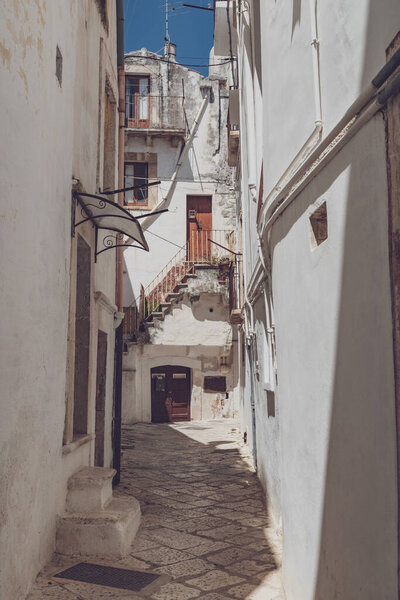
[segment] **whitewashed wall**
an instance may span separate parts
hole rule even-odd
[[[2,383],[0,409],[0,502],[2,518],[0,538],[0,597],[5,600],[24,598],[34,577],[50,557],[54,547],[56,514],[63,510],[67,477],[79,467],[93,462],[92,445],[63,449],[63,434],[65,414],[71,235],[71,185],[73,175],[89,190],[95,191],[97,179],[103,174],[97,170],[98,127],[102,118],[99,112],[99,74],[107,70],[115,87],[115,2],[108,2],[110,40],[102,27],[96,3],[91,0],[72,0],[68,2],[49,0],[24,0],[2,3],[0,9],[0,125],[2,140],[0,151],[0,177],[1,199],[0,237],[1,303],[2,309],[0,358]],[[94,291],[103,291],[109,298],[114,299],[114,259],[107,257],[94,273]],[[63,56],[62,87],[55,76],[57,44]],[[100,37],[105,37],[106,57],[103,67],[99,68]]]
[[[386,157],[384,121],[379,114],[352,139],[295,200],[273,226],[271,240],[263,238],[264,258],[272,260],[272,297],[275,314],[278,383],[275,392],[275,419],[269,417],[267,399],[257,378],[255,360],[247,359],[243,395],[243,426],[248,432],[251,447],[253,430],[249,397],[255,398],[255,433],[259,474],[278,524],[282,516],[283,540],[283,580],[288,600],[397,598],[397,528],[396,437],[390,287],[389,273]],[[311,38],[310,3],[299,0],[284,4],[268,0],[257,4],[261,5],[264,197],[268,196],[314,128],[316,113]],[[325,137],[386,61],[385,50],[399,29],[400,5],[393,0],[376,3],[365,0],[356,3],[340,2],[327,6],[317,3],[323,131]],[[250,215],[244,224],[247,282],[251,276],[251,265],[256,264],[257,242],[251,219],[251,202],[246,205],[246,185],[251,179],[245,156],[241,158],[243,211]],[[312,248],[309,216],[323,200],[328,204],[328,239],[316,248]],[[249,90],[242,74],[241,146],[247,157],[246,130],[253,91]],[[254,304],[257,349],[267,321],[261,295]],[[244,36],[239,43],[239,61],[246,73]]]

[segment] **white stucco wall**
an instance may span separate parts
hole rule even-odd
[[[0,10],[0,126],[3,142],[0,149],[0,171],[1,199],[0,240],[1,300],[2,312],[0,357],[2,386],[0,408],[0,495],[1,517],[0,550],[0,597],[5,600],[24,598],[34,577],[50,557],[54,548],[56,515],[64,509],[67,477],[81,466],[93,462],[93,443],[63,451],[63,435],[66,397],[67,337],[70,284],[71,217],[71,176],[79,178],[87,190],[95,191],[97,178],[102,176],[102,159],[98,157],[99,95],[99,76],[107,69],[115,86],[115,2],[108,1],[110,42],[104,32],[96,5],[92,0],[57,2],[51,0],[24,0],[2,3]],[[95,270],[93,288],[114,299],[114,262],[110,256]],[[57,44],[63,57],[62,87],[55,76]],[[106,37],[107,55],[101,68],[99,64],[100,37]],[[112,365],[113,342],[109,359]]]
[[[255,400],[255,429],[258,472],[275,515],[282,516],[283,538],[283,578],[287,600],[369,599],[397,597],[397,507],[395,411],[390,297],[385,130],[380,114],[367,124],[298,196],[263,239],[265,262],[272,261],[272,300],[275,314],[277,363],[277,385],[275,391],[275,419],[270,418],[262,384],[258,381],[255,355],[246,351],[246,364],[241,370],[242,407],[242,428],[248,432],[249,446],[253,446],[251,399]],[[264,201],[312,131],[316,117],[311,37],[310,3],[299,0],[290,3],[254,2],[261,6],[264,187]],[[393,0],[380,4],[365,0],[356,3],[340,2],[328,7],[317,2],[323,132],[325,136],[385,63],[385,50],[399,29],[400,5]],[[245,280],[249,282],[257,261],[257,242],[247,188],[251,175],[247,162],[251,118],[247,118],[256,94],[244,83],[250,81],[244,36],[239,39],[239,63],[244,71],[241,78],[241,181],[243,217]],[[328,213],[328,240],[312,249],[309,216],[325,200]],[[254,302],[254,324],[258,362],[270,361],[270,347],[261,343],[267,318],[261,295]]]
[[[358,134],[283,216],[274,231],[273,270],[282,443],[282,486],[284,545],[284,575],[288,598],[371,598],[394,598],[397,592],[397,535],[396,444],[389,271],[386,204],[381,203],[387,192],[384,126],[382,118],[378,116]],[[322,199],[327,202],[329,238],[318,247],[312,250],[308,217],[313,205]],[[373,578],[369,573],[374,563]]]

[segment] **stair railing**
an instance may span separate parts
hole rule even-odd
[[[173,292],[178,283],[180,283],[186,274],[193,269],[193,262],[187,260],[187,244],[185,244],[177,253],[163,268],[153,280],[148,285],[144,291],[145,304],[143,314],[145,320],[154,312],[160,309],[160,305],[164,302],[169,294]]]
[[[227,257],[232,258],[224,248],[235,249],[234,231],[228,230],[210,230],[198,229],[190,232],[188,241],[170,260],[144,290],[144,306],[139,310],[145,321],[154,312],[159,312],[161,309],[160,305],[165,302],[169,294],[173,293],[176,287],[184,278],[187,274],[194,271],[196,265],[218,265],[220,260]]]

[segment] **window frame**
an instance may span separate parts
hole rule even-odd
[[[132,187],[126,183],[126,178],[130,176],[127,175],[126,168],[129,165],[133,165],[133,176],[131,175],[133,178],[133,186],[138,185],[140,181],[144,179],[149,180],[149,163],[145,161],[124,161],[124,187]],[[148,208],[149,198],[148,187],[144,188],[140,188],[124,193],[124,205],[128,207],[143,208]],[[137,176],[135,167],[139,166],[145,165],[145,175],[141,177]],[[145,196],[144,201],[139,201],[138,195],[142,192]],[[133,193],[133,200],[127,200],[127,193]]]

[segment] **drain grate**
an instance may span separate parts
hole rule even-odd
[[[83,562],[76,565],[54,575],[54,577],[66,579],[121,589],[133,591],[139,591],[153,582],[161,576],[157,574],[130,570]]]

